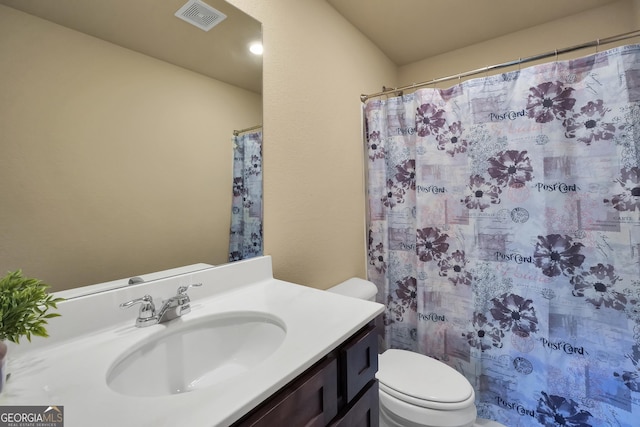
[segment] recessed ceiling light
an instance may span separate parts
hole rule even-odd
[[[262,43],[258,42],[254,42],[256,43],[252,43],[249,47],[250,52],[256,55],[262,55],[263,53],[263,47]]]

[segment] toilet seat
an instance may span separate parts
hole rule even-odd
[[[417,407],[442,411],[455,411],[464,409],[475,404],[474,401],[476,397],[472,396],[464,401],[453,403],[445,403],[429,400],[420,399],[403,393],[388,387],[385,385],[379,382],[379,390],[396,399],[406,403]]]
[[[475,392],[466,378],[456,370],[441,362],[427,356],[406,350],[390,349],[379,355],[379,369],[376,376],[379,381],[380,390],[401,401],[424,408],[446,411],[462,410],[475,403]]]

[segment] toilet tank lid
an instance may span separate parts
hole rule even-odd
[[[367,280],[353,277],[347,280],[326,290],[330,292],[361,299],[374,301],[378,290],[375,284]]]
[[[379,369],[376,376],[380,383],[400,393],[416,399],[433,402],[454,404],[466,401],[475,394],[469,382],[461,373],[440,361],[421,354],[405,350],[389,349],[379,356]]]

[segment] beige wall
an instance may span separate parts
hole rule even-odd
[[[640,0],[631,0],[632,6],[632,15],[636,24],[640,24]]]
[[[398,86],[404,86],[478,69],[488,66],[512,61],[604,38],[639,29],[635,4],[640,4],[637,0],[621,0],[608,5],[511,34],[400,67],[398,73]],[[588,55],[595,52],[595,48],[581,50],[559,56],[559,60]],[[448,87],[455,85],[457,81],[442,82],[437,87]],[[640,38],[635,38],[618,44],[639,43]],[[605,49],[617,46],[614,43],[599,48]],[[517,68],[511,67],[494,72],[493,74]],[[530,66],[537,62],[531,62],[522,66]],[[471,78],[484,77],[484,73]],[[547,59],[539,62],[545,62],[554,59]]]
[[[0,5],[0,192],[0,273],[21,268],[25,274],[45,280],[56,290],[126,277],[199,262],[220,264],[227,260],[231,188],[232,130],[262,123],[261,96],[41,20]]]
[[[365,277],[365,205],[363,185],[363,149],[361,140],[359,95],[363,92],[380,90],[381,85],[396,78],[396,68],[385,56],[323,0],[228,0],[233,4],[262,22],[265,53],[263,58],[265,217],[265,253],[273,255],[274,275],[279,278],[320,288],[324,288],[353,276]]]

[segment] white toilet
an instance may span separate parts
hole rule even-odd
[[[444,363],[424,355],[405,350],[389,349],[379,355],[379,364],[377,376],[379,384],[380,418],[380,427],[506,427],[492,420],[476,419],[475,393],[469,381],[461,374]],[[363,279],[353,278],[332,287],[328,291],[348,296],[375,301],[377,287],[372,283]]]

